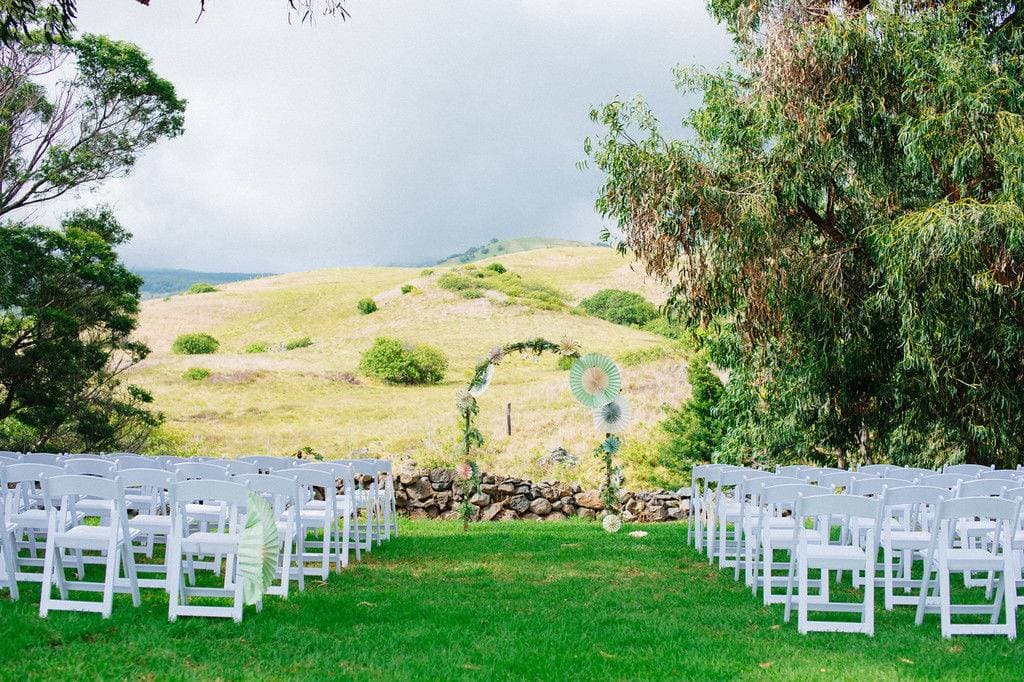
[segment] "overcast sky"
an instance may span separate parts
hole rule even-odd
[[[587,116],[591,107],[615,98],[644,93],[667,128],[678,131],[680,118],[694,102],[674,92],[671,69],[678,63],[715,65],[728,58],[729,40],[708,15],[702,0],[563,1],[547,0],[351,1],[351,20],[319,19],[315,26],[288,24],[286,0],[207,0],[208,12],[195,24],[196,0],[152,0],[150,8],[129,0],[80,0],[80,29],[136,42],[153,58],[156,71],[172,81],[188,103],[185,135],[147,150],[130,176],[77,199],[79,203],[109,202],[135,237],[122,253],[131,266],[278,272],[344,265],[420,263],[456,252],[493,238],[540,235],[595,241],[602,225],[592,206],[601,178],[597,170],[578,171],[584,136],[595,131]]]

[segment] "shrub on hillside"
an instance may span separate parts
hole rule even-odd
[[[390,383],[403,384],[434,384],[442,381],[447,370],[448,362],[442,351],[426,344],[408,346],[396,339],[385,337],[378,337],[370,349],[363,354],[359,367],[364,373]]]
[[[193,355],[208,354],[215,353],[219,347],[219,343],[215,338],[208,334],[204,333],[191,333],[179,335],[174,341],[171,349],[175,354]]]
[[[372,298],[367,297],[360,299],[357,303],[357,308],[360,313],[365,315],[378,311],[378,306]]]
[[[503,274],[507,272],[507,269],[500,263],[496,263],[488,264],[485,269],[499,274]]]
[[[211,375],[211,371],[209,369],[198,367],[193,367],[188,369],[183,373],[182,377],[187,380],[194,381],[198,381],[206,379]]]
[[[656,307],[642,296],[634,292],[611,289],[605,289],[582,301],[580,305],[587,313],[594,316],[616,324],[642,326],[658,317],[658,312]]]
[[[196,294],[216,292],[217,288],[210,284],[203,282],[197,282],[190,286],[187,291],[188,294]]]
[[[255,342],[246,346],[245,352],[250,354],[259,353],[264,353],[268,351],[268,347],[267,343],[263,342]]]
[[[407,294],[413,292],[416,288],[410,284],[405,284],[401,286],[401,294]]]
[[[285,350],[293,350],[310,346],[314,343],[311,338],[307,336],[291,340],[285,343]]]
[[[559,370],[567,371],[571,368],[574,363],[576,359],[572,357],[568,356],[560,356],[557,362],[557,366]]]

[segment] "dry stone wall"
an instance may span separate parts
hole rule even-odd
[[[554,481],[533,482],[526,479],[483,473],[481,489],[469,499],[475,508],[474,520],[493,521],[522,519],[554,521],[573,516],[595,518],[606,508],[598,490],[584,490],[581,486]],[[399,511],[415,519],[453,519],[458,517],[457,507],[461,501],[461,492],[455,482],[455,470],[446,468],[422,469],[406,466],[395,477],[397,507]],[[661,522],[685,519],[689,512],[689,492],[684,490],[672,492],[657,490],[653,491],[621,491],[619,498],[619,506],[625,521]]]

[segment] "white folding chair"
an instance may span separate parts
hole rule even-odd
[[[351,520],[353,515],[352,496],[340,496],[336,494],[336,468],[295,467],[291,469],[278,470],[274,475],[295,478],[303,490],[303,504],[299,516],[301,549],[298,555],[305,575],[320,575],[323,580],[327,580],[332,560],[336,558],[338,570],[348,565],[350,540]],[[308,539],[309,531],[322,531],[322,537],[319,541]],[[314,499],[316,488],[323,489],[323,501]],[[319,568],[307,564],[320,562]],[[357,558],[361,555],[357,544]],[[347,477],[351,479],[350,469]],[[339,532],[339,521],[342,526]]]
[[[793,581],[797,582],[798,633],[805,634],[810,631],[839,632],[856,632],[874,636],[874,589],[878,546],[877,533],[872,530],[867,532],[864,544],[834,545],[829,543],[824,533],[807,527],[806,520],[815,520],[815,528],[824,529],[832,516],[865,520],[864,526],[875,529],[881,525],[880,515],[881,505],[878,500],[851,494],[829,495],[801,496],[797,499],[794,512],[793,564],[787,585],[785,619],[788,623],[793,599]],[[831,601],[827,592],[829,570],[849,570],[855,575],[862,572],[865,578],[863,603],[837,602]],[[852,612],[861,614],[861,622],[851,622],[828,620],[811,620],[808,613],[812,610],[818,612]],[[819,594],[812,596],[809,590],[811,568],[820,570]]]
[[[763,476],[751,474],[737,487],[737,495],[741,503],[742,533],[741,541],[744,560],[744,584],[749,587],[755,596],[760,585],[755,569],[756,562],[760,561],[760,534],[762,521],[761,494],[765,487],[792,484],[805,484],[801,479],[767,473]],[[770,515],[765,517],[769,523],[778,528],[790,528],[792,519],[788,517]],[[738,565],[733,578],[738,580]]]
[[[940,487],[951,491],[955,489],[961,481],[973,478],[973,476],[968,476],[961,473],[953,473],[934,474],[922,477],[916,480],[916,484],[928,487]]]
[[[164,468],[163,458],[153,457],[131,454],[119,454],[110,458],[115,463],[117,470],[144,468],[142,469]]]
[[[797,465],[776,466],[774,473],[780,476],[802,478],[804,473],[817,468],[810,465],[797,464]]]
[[[19,593],[17,581],[17,577],[15,532],[17,528],[16,524],[6,521],[6,503],[5,494],[8,488],[4,465],[0,464],[0,551],[3,561],[0,567],[4,571],[0,576],[0,586],[7,586],[11,599],[15,601],[19,600]]]
[[[1015,597],[1018,609],[1024,607],[1024,595],[1019,591],[1024,585],[1024,487],[1005,490],[1003,494],[1004,498],[1021,504],[1021,515],[1014,527],[1014,531],[1010,541],[1010,547],[1015,556],[1017,571],[1015,578]]]
[[[966,464],[958,464],[956,465],[947,465],[943,467],[943,473],[962,474],[970,478],[976,477],[980,474],[994,470],[994,465]]]
[[[222,528],[226,518],[227,506],[219,502],[209,503],[204,501],[190,502],[185,509],[190,521],[198,523],[201,532]],[[191,461],[175,465],[174,472],[179,480],[208,480],[231,481],[233,477],[226,467],[205,461]],[[194,580],[193,567],[213,569],[215,575],[219,575],[223,556],[214,554],[210,560],[195,556],[192,560],[188,576],[190,580]]]
[[[710,540],[714,534],[713,511],[716,490],[712,487],[719,472],[737,467],[733,465],[715,464],[708,464],[694,467],[692,476],[698,492],[693,499],[699,508],[695,510],[694,517],[697,522],[697,535],[695,541],[696,548],[700,551],[711,554],[711,547]]]
[[[883,560],[884,605],[886,610],[893,610],[895,605],[917,605],[922,581],[913,577],[914,560],[928,548],[932,533],[931,525],[939,502],[949,497],[951,492],[944,488],[911,485],[900,487],[887,488],[881,498],[883,526],[881,537]],[[902,588],[903,594],[896,594],[896,588]]]
[[[118,479],[111,480],[95,476],[68,474],[47,477],[43,480],[44,498],[48,519],[48,527],[39,613],[44,619],[51,610],[98,612],[106,619],[111,615],[115,591],[129,591],[135,608],[141,604],[133,553],[131,549],[132,535],[128,526],[123,489]],[[67,549],[75,552],[92,551],[105,552],[105,579],[102,583],[86,581],[80,577],[77,581],[68,580],[65,574],[64,553]],[[108,500],[112,511],[108,525],[84,524],[75,518],[74,509],[78,498]],[[102,601],[73,600],[68,597],[72,591],[102,591]],[[55,582],[60,595],[57,600],[51,596]],[[124,580],[118,579],[119,564],[124,570]],[[60,499],[59,509],[52,501]]]
[[[923,582],[916,615],[916,624],[921,625],[926,611],[939,610],[942,636],[948,638],[956,634],[1004,634],[1011,640],[1016,638],[1016,593],[1015,580],[1019,570],[1011,545],[1012,535],[1020,516],[1020,501],[989,497],[964,497],[942,501],[938,506],[929,547],[926,551]],[[950,586],[950,573],[962,573],[966,577],[973,572],[1000,573],[1001,577],[993,604],[953,604]],[[953,542],[958,522],[979,518],[995,521],[990,547],[956,547]],[[989,623],[953,623],[952,614],[981,614],[990,616]],[[936,575],[934,594],[929,598],[933,571]],[[1005,609],[1006,615],[1003,623],[999,623],[1000,611]]]
[[[786,593],[777,593],[774,588],[787,586],[792,570],[792,554],[794,550],[794,535],[791,523],[777,521],[792,511],[799,495],[809,496],[832,493],[824,487],[807,484],[786,484],[766,487],[760,493],[761,516],[760,529],[760,557],[756,571],[756,583],[761,586],[764,605],[786,602]],[[788,560],[780,562],[775,560],[774,554],[776,550],[787,551],[790,555]],[[824,599],[828,600],[828,584],[823,584],[820,589]],[[807,532],[823,534],[824,541],[828,541],[824,529],[820,531],[816,529]],[[786,571],[786,575],[777,575],[780,570]]]
[[[24,463],[43,464],[54,466],[60,466],[62,457],[58,454],[52,453],[26,453],[21,456],[20,461]]]
[[[276,578],[279,582],[268,587],[267,593],[280,596],[287,599],[292,578],[293,565],[301,551],[300,524],[303,496],[296,477],[253,473],[238,475],[237,480],[247,484],[253,493],[267,497],[275,513],[280,541]],[[300,566],[294,567],[299,590],[304,590],[304,572]]]
[[[173,622],[180,616],[228,617],[240,623],[243,613],[243,582],[239,574],[237,557],[244,521],[240,511],[248,505],[248,488],[240,483],[221,480],[193,479],[173,482],[170,490],[172,529],[167,548],[168,580],[170,587],[169,620]],[[225,556],[224,587],[206,587],[186,586],[183,575],[183,562],[187,562],[192,570],[191,556]],[[188,506],[199,501],[208,504],[214,501],[226,509],[224,520],[215,531],[205,530],[193,531]],[[189,597],[226,597],[232,599],[232,606],[193,605],[189,603]]]
[[[234,476],[237,476],[245,474],[255,474],[259,473],[259,468],[257,464],[250,462],[239,460],[226,460],[226,467],[229,473]]]
[[[856,473],[860,474],[863,476],[873,476],[884,477],[890,469],[895,468],[894,465],[886,464],[867,464],[857,468]]]
[[[133,544],[133,550],[136,554],[144,553],[148,560],[153,558],[156,545],[162,540],[165,549],[163,561],[159,563],[143,562],[136,564],[137,573],[156,573],[159,577],[138,579],[140,587],[165,589],[170,592],[171,586],[168,580],[168,570],[166,546],[171,531],[172,517],[166,513],[170,486],[175,479],[174,474],[163,469],[155,468],[122,469],[117,475],[125,489],[127,498],[135,497],[137,513],[128,520],[129,527],[143,544],[139,546]]]
[[[42,567],[44,563],[45,538],[48,527],[48,519],[43,497],[43,480],[50,476],[65,475],[64,469],[56,466],[36,463],[20,463],[5,466],[5,475],[8,485],[0,493],[5,495],[7,511],[6,521],[14,526],[16,576],[18,581],[42,582],[42,572],[23,571],[25,567]],[[84,567],[79,555],[78,563],[80,577],[84,576]],[[20,556],[20,550],[27,550],[27,556]]]

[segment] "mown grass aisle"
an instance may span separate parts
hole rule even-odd
[[[476,525],[465,535],[457,523],[405,522],[400,536],[324,585],[312,580],[286,602],[269,597],[261,614],[247,606],[243,624],[189,618],[168,624],[166,596],[145,590],[141,609],[132,609],[128,596],[118,595],[112,619],[104,621],[92,614],[54,613],[45,621],[37,617],[39,588],[26,585],[19,604],[0,598],[0,668],[4,679],[360,678],[365,679],[664,679],[727,678],[954,678],[1019,679],[1024,643],[998,638],[941,640],[936,616],[930,616],[922,628],[913,627],[913,610],[879,611],[876,637],[832,634],[797,635],[795,624],[781,624],[781,607],[765,608],[726,574],[710,567],[685,545],[683,524],[645,525],[649,535],[642,539],[604,533],[597,524],[576,521],[543,524],[527,522]]]

